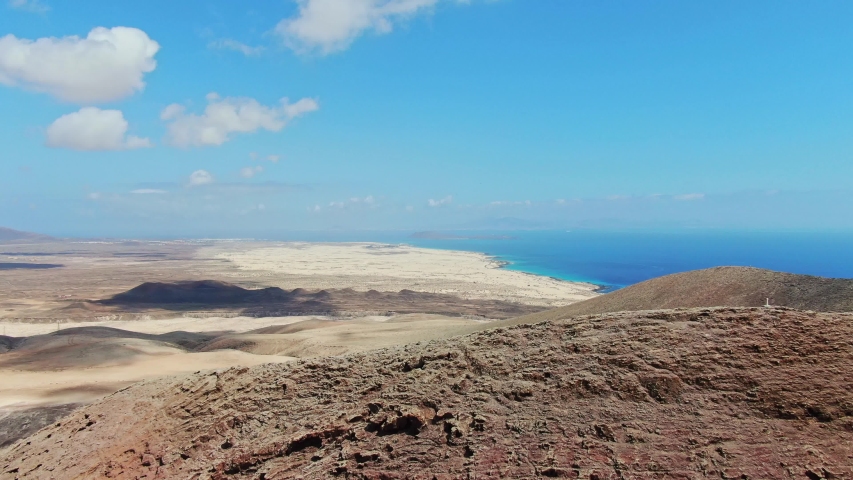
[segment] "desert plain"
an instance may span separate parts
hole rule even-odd
[[[484,254],[369,243],[292,243],[245,241],[47,241],[0,244],[0,395],[0,448],[81,406],[95,401],[139,381],[202,371],[291,361],[295,359],[339,355],[450,337],[471,331],[488,322],[570,304],[597,296],[595,285],[562,281],[501,268],[502,263]],[[264,289],[281,289],[278,299],[261,305],[253,301],[210,301],[229,288],[251,293]],[[138,287],[146,283],[167,287],[182,282],[186,284],[187,299],[162,298]],[[211,296],[191,297],[200,288],[209,288]],[[131,300],[117,300],[130,291]]]

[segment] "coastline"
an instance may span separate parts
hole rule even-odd
[[[487,252],[479,252],[467,250],[459,250],[451,248],[444,248],[433,246],[422,246],[409,243],[401,243],[400,245],[410,246],[416,248],[424,248],[444,251],[459,252],[478,253],[486,256],[491,259],[493,263],[497,264],[497,268],[501,268],[507,270],[537,277],[543,277],[552,279],[556,281],[570,283],[592,285],[594,292],[601,294],[613,291],[624,287],[617,285],[612,285],[601,282],[590,280],[571,278],[562,278],[555,275],[533,271],[520,267],[516,269],[510,268],[515,265],[520,265],[520,263],[505,258],[498,254]],[[477,238],[479,237],[452,237],[462,239]]]

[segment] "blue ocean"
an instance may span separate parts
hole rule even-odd
[[[469,251],[485,253],[507,263],[505,268],[567,280],[592,282],[609,291],[666,274],[718,266],[750,266],[794,273],[841,278],[853,278],[853,232],[733,232],[711,231],[651,232],[551,231],[472,232],[458,231],[413,236],[409,233],[362,233],[302,235],[287,239],[319,241],[371,241],[409,244],[420,247]]]

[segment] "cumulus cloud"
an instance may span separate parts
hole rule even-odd
[[[216,93],[207,94],[208,105],[202,115],[187,113],[184,106],[177,104],[168,105],[161,113],[161,119],[168,122],[167,142],[173,146],[184,147],[218,146],[230,140],[234,133],[251,133],[262,130],[277,132],[283,129],[290,121],[307,113],[317,110],[319,106],[315,99],[304,98],[292,104],[285,97],[275,106],[264,106],[254,99],[241,97],[230,97],[222,98]]]
[[[8,4],[10,8],[18,10],[26,11],[34,13],[45,13],[50,10],[50,7],[42,3],[38,0],[9,0]]]
[[[41,38],[37,40],[20,39],[10,34],[0,38],[0,83],[46,93],[65,101],[87,104],[107,102],[124,98],[144,88],[143,76],[156,68],[155,55],[160,48],[158,43],[150,39],[146,33],[139,29],[123,27],[108,28],[98,27],[89,32],[85,39],[77,36]]]
[[[281,158],[280,155],[268,155],[265,159],[273,163],[277,163],[280,159]]]
[[[254,167],[245,167],[240,170],[240,175],[245,178],[251,178],[260,173],[265,169],[261,166],[256,166]]]
[[[214,182],[214,178],[212,174],[204,170],[197,170],[192,173],[189,178],[188,186],[192,187],[197,186],[212,184]]]
[[[251,46],[233,39],[224,38],[213,41],[208,44],[208,48],[222,50],[227,50],[239,52],[246,56],[258,56],[264,51],[264,47],[260,46]]]
[[[675,195],[673,198],[679,201],[687,201],[700,200],[705,198],[705,194],[701,193],[692,193],[690,194]]]
[[[391,32],[396,23],[421,13],[429,11],[442,0],[297,0],[299,6],[297,14],[278,23],[274,31],[282,38],[287,46],[299,53],[318,52],[325,55],[348,48],[354,40],[367,31],[383,34]],[[457,3],[469,3],[465,0],[456,0]]]
[[[127,135],[128,123],[124,118],[122,112],[118,110],[104,110],[94,107],[85,107],[76,112],[65,115],[54,121],[46,130],[46,145],[55,148],[65,148],[82,151],[94,151],[125,150],[152,147],[150,139]]]
[[[431,199],[428,200],[428,205],[431,207],[439,207],[448,205],[452,203],[453,199],[452,195],[449,195],[439,200]]]

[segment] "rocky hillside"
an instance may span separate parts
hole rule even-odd
[[[461,337],[360,354],[208,373],[137,384],[80,410],[0,454],[0,474],[5,478],[448,478],[516,478],[549,477],[603,479],[634,478],[851,478],[853,469],[853,315],[806,313],[784,309],[696,309],[607,315],[489,330]]]
[[[794,274],[747,267],[717,267],[708,269],[679,273],[656,278],[588,300],[510,321],[514,324],[532,323],[581,315],[591,315],[611,312],[723,306],[746,307],[763,306],[769,297],[771,304],[795,309],[828,312],[853,312],[853,279],[837,279]]]

